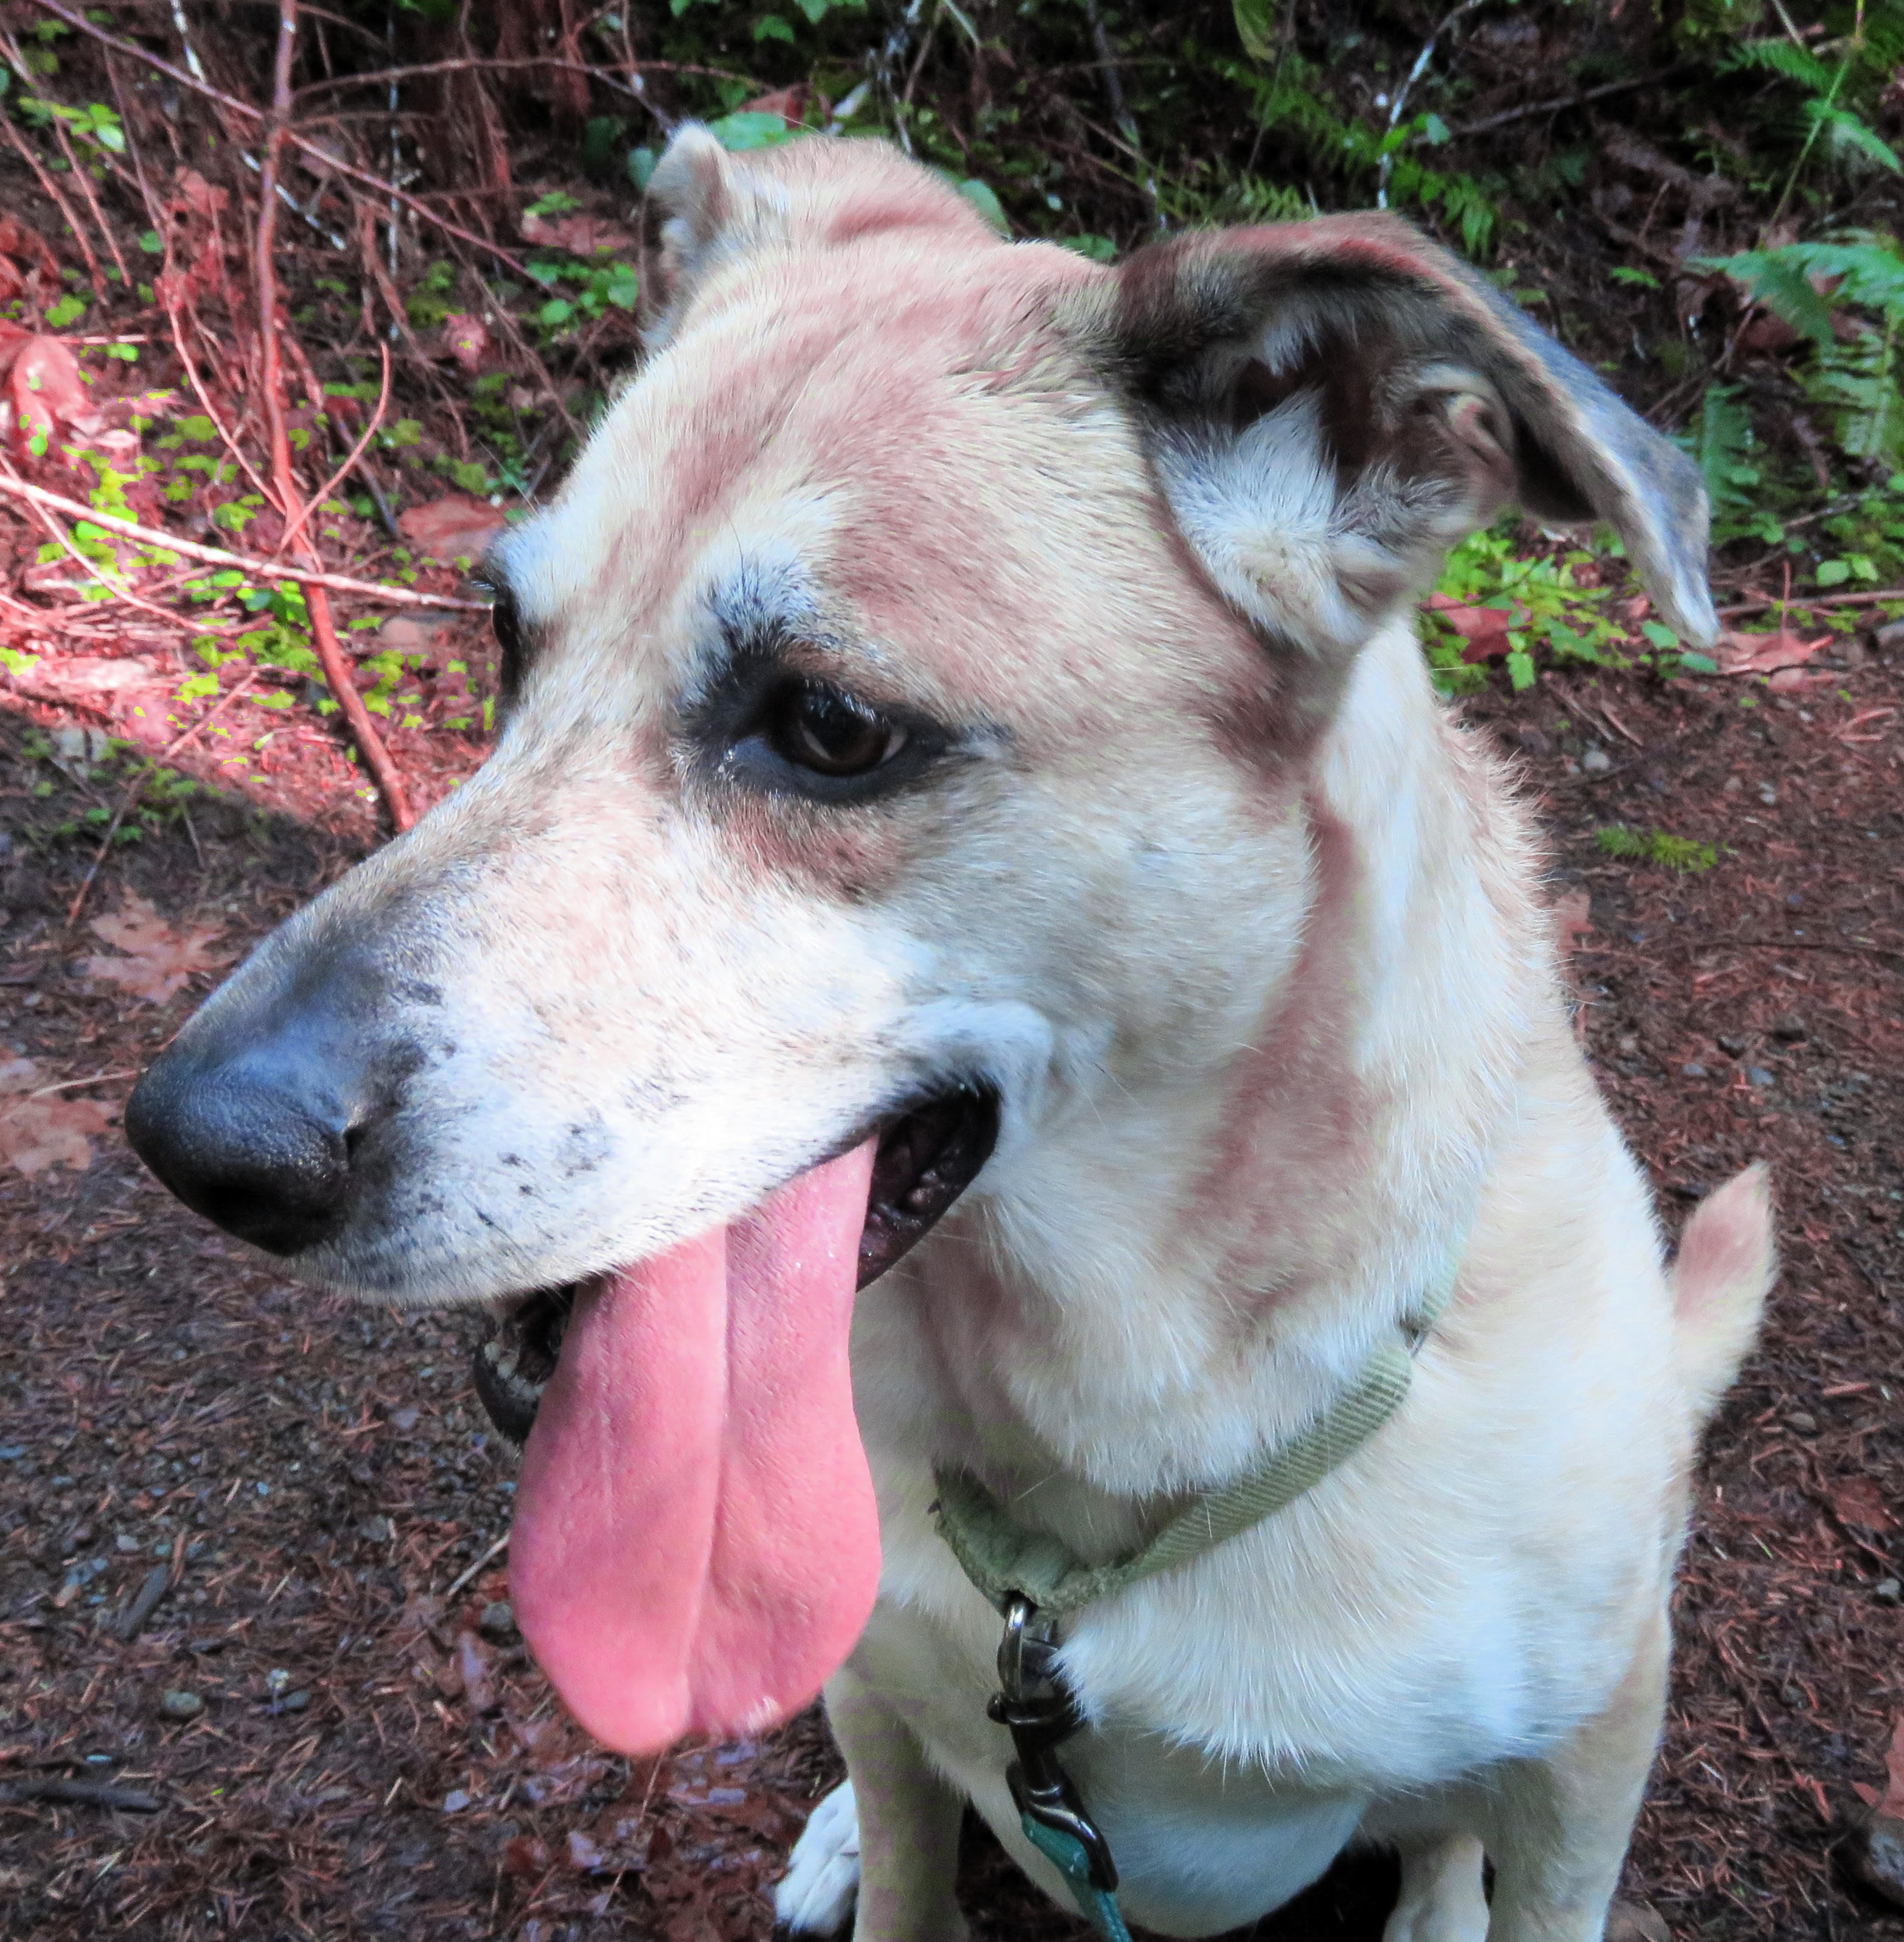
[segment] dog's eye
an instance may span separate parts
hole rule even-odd
[[[491,609],[492,629],[500,650],[499,680],[504,700],[512,700],[519,689],[528,651],[526,637],[514,594],[505,588],[497,592]]]
[[[828,776],[846,777],[865,775],[892,761],[907,746],[907,732],[849,697],[830,688],[808,685],[791,691],[776,704],[768,726],[768,739],[776,752],[790,764]]]

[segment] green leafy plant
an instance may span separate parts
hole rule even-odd
[[[1850,32],[1835,39],[1808,46],[1780,6],[1778,15],[1785,34],[1746,40],[1722,66],[1725,72],[1754,72],[1778,76],[1800,90],[1801,143],[1768,226],[1775,226],[1789,204],[1810,158],[1820,143],[1842,162],[1904,173],[1904,162],[1876,131],[1863,112],[1904,58],[1904,6],[1896,0],[1857,0]]]
[[[1637,831],[1621,823],[1596,828],[1594,838],[1601,853],[1616,859],[1645,862],[1683,874],[1701,874],[1713,868],[1718,859],[1716,846],[1677,836],[1658,829]]]
[[[1320,70],[1293,51],[1284,51],[1266,73],[1234,62],[1219,63],[1220,69],[1254,97],[1258,121],[1265,131],[1278,131],[1296,142],[1317,170],[1345,174],[1360,185],[1379,185],[1396,205],[1438,213],[1458,233],[1468,255],[1480,259],[1491,254],[1501,216],[1494,188],[1471,174],[1432,169],[1421,160],[1418,150],[1447,142],[1450,132],[1439,115],[1424,111],[1394,125],[1375,125],[1342,114],[1321,88]],[[1245,9],[1238,9],[1240,31]]]
[[[1904,255],[1894,237],[1855,231],[1832,240],[1794,244],[1707,260],[1705,266],[1724,270],[1754,300],[1762,304],[1810,342],[1810,357],[1800,378],[1809,397],[1826,412],[1838,447],[1850,458],[1881,461],[1895,470],[1904,468],[1904,391],[1900,391],[1899,332],[1904,327]]]

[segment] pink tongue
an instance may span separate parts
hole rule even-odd
[[[657,1750],[691,1731],[726,1736],[761,1729],[803,1705],[847,1655],[868,1618],[877,1589],[880,1553],[876,1507],[849,1389],[847,1337],[875,1143],[798,1176],[748,1216],[586,1292],[579,1298],[528,1444],[518,1487],[510,1560],[511,1596],[525,1640],[577,1720],[602,1741],[627,1753]]]

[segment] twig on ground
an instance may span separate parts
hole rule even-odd
[[[211,398],[187,350],[177,305],[167,303],[166,311],[173,341],[192,392],[236,464],[243,470],[261,497],[268,497],[268,489]]]
[[[519,274],[533,281],[525,265],[510,252],[450,220],[393,182],[377,176],[288,127],[282,131],[283,139],[329,167],[381,195],[393,198],[434,226],[482,248]],[[119,53],[143,63],[253,123],[267,121],[267,112],[213,86],[200,75],[192,74],[136,44],[106,32],[82,15],[51,0],[35,0],[35,4],[75,29]]]
[[[137,593],[109,569],[83,555],[70,535],[44,505],[35,504],[34,512],[53,540],[77,563],[88,577],[105,583],[116,598],[176,627],[184,628],[188,623],[182,618],[161,608]],[[23,484],[10,465],[0,460],[0,490],[11,484]]]
[[[134,286],[115,234],[103,210],[90,173],[77,155],[63,121],[56,115],[51,125],[72,177],[77,182],[121,277],[121,288],[130,293]],[[95,295],[102,302],[106,301],[104,289],[96,288]]]
[[[128,1643],[135,1639],[173,1585],[173,1569],[170,1561],[155,1564],[123,1613],[115,1620],[113,1628],[121,1641]]]
[[[1575,93],[1513,109],[1449,130],[1449,140],[1464,139],[1545,113],[1556,113],[1624,92],[1672,79],[1685,71],[1676,66],[1639,77],[1601,84]]]
[[[445,1602],[454,1597],[484,1569],[507,1548],[510,1541],[510,1533],[506,1532],[491,1545],[486,1551],[454,1580],[446,1588],[442,1595]]]
[[[102,1071],[83,1078],[61,1082],[35,1089],[23,1096],[30,1098],[41,1098],[138,1076],[135,1069],[129,1069]]]
[[[10,142],[31,170],[43,192],[59,210],[72,233],[87,264],[91,284],[96,296],[103,301],[106,294],[103,276],[98,259],[73,208],[32,148],[20,134],[11,115],[0,115],[0,128],[3,128]]]
[[[365,270],[367,285],[374,285],[383,300],[394,332],[401,336],[412,356],[419,363],[427,366],[428,360],[412,328],[408,313],[390,271],[378,254],[376,245],[377,211],[367,204],[360,204],[357,211],[359,253]]]
[[[145,1813],[158,1813],[164,1804],[155,1797],[142,1791],[107,1782],[48,1775],[0,1781],[0,1800],[13,1803],[39,1801],[96,1806],[115,1810]]]
[[[264,580],[297,582],[397,605],[473,612],[488,612],[490,603],[450,595],[431,595],[336,574],[277,563],[206,546],[99,511],[81,502],[0,473],[0,493],[32,504],[44,504],[139,541]]]
[[[261,360],[261,389],[268,427],[275,500],[289,530],[300,502],[292,461],[285,416],[279,311],[274,257],[279,168],[291,109],[290,76],[298,34],[297,0],[280,0],[272,108],[265,123],[254,262]],[[415,820],[403,779],[366,708],[335,629],[325,590],[306,580],[302,583],[314,644],[328,686],[360,753],[382,795],[397,833],[407,830]],[[299,535],[298,547],[311,570],[319,568],[319,559],[307,536]]]
[[[1875,605],[1895,602],[1904,604],[1904,587],[1834,595],[1789,596],[1784,594],[1759,596],[1716,609],[1719,618],[1787,606],[1801,611],[1824,608]]]
[[[281,553],[298,538],[307,521],[354,467],[381,425],[388,405],[392,369],[387,342],[378,345],[382,361],[381,381],[377,406],[363,433],[342,462],[311,498],[304,504],[287,525],[277,549]],[[314,397],[314,405],[321,401]]]
[[[329,77],[296,89],[294,98],[299,100],[317,93],[410,80],[462,72],[496,71],[531,68],[578,72],[599,81],[612,90],[635,100],[660,115],[642,90],[621,80],[605,68],[549,55],[507,57],[471,57]],[[719,68],[692,64],[643,60],[641,69],[739,81],[758,90],[763,84],[758,78]]]

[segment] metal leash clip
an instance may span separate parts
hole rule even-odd
[[[1056,1757],[1056,1747],[1081,1729],[1083,1716],[1057,1667],[1057,1647],[1050,1619],[1042,1619],[1030,1600],[1015,1594],[1008,1603],[997,1662],[1003,1689],[987,1702],[988,1717],[1009,1729],[1017,1757],[1007,1769],[1006,1779],[1014,1801],[1023,1818],[1073,1841],[1087,1859],[1090,1885],[1107,1894],[1114,1891],[1119,1880],[1107,1839],[1088,1815],[1074,1785]]]

